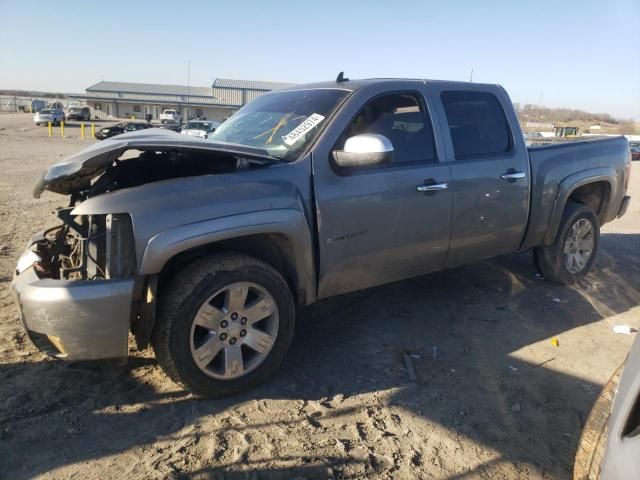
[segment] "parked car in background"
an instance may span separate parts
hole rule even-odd
[[[640,479],[640,335],[634,342],[625,363],[618,368],[598,397],[585,424],[579,443],[574,466],[574,480],[615,480]]]
[[[172,109],[166,109],[160,114],[159,118],[161,122],[162,123],[173,122],[180,123],[181,121],[181,115],[176,110]]]
[[[640,160],[640,142],[629,142],[630,149],[633,161],[637,161]]]
[[[33,119],[35,124],[38,126],[42,124],[46,125],[50,123],[55,126],[58,125],[65,120],[65,115],[63,109],[53,109],[50,108],[41,110],[35,114]]]
[[[202,395],[219,396],[241,392],[271,378],[284,357],[293,335],[296,309],[330,297],[510,253],[532,250],[535,265],[547,280],[569,285],[585,279],[598,254],[601,226],[625,214],[630,198],[626,194],[631,172],[627,138],[617,137],[527,148],[511,100],[502,86],[475,83],[389,79],[338,81],[299,86],[258,96],[225,122],[205,141],[161,130],[128,133],[90,147],[47,169],[33,192],[37,198],[45,190],[71,197],[57,213],[57,226],[35,236],[19,259],[12,284],[26,331],[36,346],[54,357],[73,361],[123,358],[128,356],[128,333],[131,329],[141,350],[151,343],[160,367],[180,385]]]
[[[183,127],[182,123],[176,122],[167,122],[157,125],[155,125],[159,128],[172,131],[179,133],[182,131]]]
[[[96,139],[102,140],[127,132],[142,130],[149,128],[153,128],[153,126],[147,123],[135,122],[123,122],[112,126],[108,126],[103,128],[96,133]]]
[[[66,114],[67,119],[72,120],[89,121],[91,117],[91,109],[87,106],[73,106],[68,109],[67,116]]]
[[[195,120],[191,120],[184,124],[180,133],[188,135],[206,139],[220,124],[219,122],[207,121]]]
[[[32,100],[30,107],[31,111],[31,113],[35,113],[39,112],[44,109],[45,109],[46,105],[44,101],[43,100],[35,99],[36,100]]]

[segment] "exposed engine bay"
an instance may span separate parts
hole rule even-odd
[[[94,196],[151,183],[178,178],[229,173],[235,171],[266,167],[277,159],[259,158],[246,158],[231,152],[208,149],[184,148],[168,148],[143,146],[110,150],[111,159],[104,153],[88,159],[77,172],[56,177],[48,172],[35,190],[37,195],[46,189],[59,193],[71,195],[69,207],[57,209],[57,215],[62,223],[43,232],[31,248],[40,260],[33,264],[40,277],[67,280],[98,280],[128,277],[135,273],[136,258],[131,217],[125,213],[72,216],[72,212],[75,206]],[[66,169],[73,164],[67,163],[57,167]],[[96,159],[102,160],[98,165]]]
[[[97,280],[130,277],[135,272],[136,262],[131,221],[130,215],[124,214],[115,214],[72,217],[70,208],[58,210],[58,216],[64,223],[44,231],[41,237],[32,245],[31,249],[39,259],[34,266],[40,277],[68,280]]]
[[[228,173],[239,170],[245,170],[267,165],[269,163],[262,160],[247,159],[224,153],[195,150],[187,151],[141,151],[137,156],[132,158],[116,159],[111,166],[90,185],[78,190],[72,201],[80,200],[100,194],[159,181],[184,177]],[[127,151],[127,155],[135,151]]]

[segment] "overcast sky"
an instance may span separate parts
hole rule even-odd
[[[214,77],[292,82],[297,83],[333,79],[341,69],[351,78],[378,77],[407,77],[468,80],[472,69],[474,81],[503,84],[515,102],[543,104],[603,112],[640,121],[640,0],[581,0],[576,2],[503,0],[391,1],[370,2],[316,0],[283,2],[261,1],[111,1],[101,2],[0,0],[0,87],[76,93],[101,80],[187,84],[187,63],[191,60],[191,85],[208,86]]]

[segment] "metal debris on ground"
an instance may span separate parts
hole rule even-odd
[[[410,381],[416,381],[416,375],[414,367],[410,355],[405,353],[404,356],[405,366],[407,370],[408,376]]]

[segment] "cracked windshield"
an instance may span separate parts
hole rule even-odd
[[[220,126],[209,138],[210,141],[234,143],[264,149],[272,156],[290,161],[295,160],[316,137],[324,126],[328,118],[349,92],[341,89],[318,89],[314,90],[299,90],[271,93],[259,97],[237,112]]]

